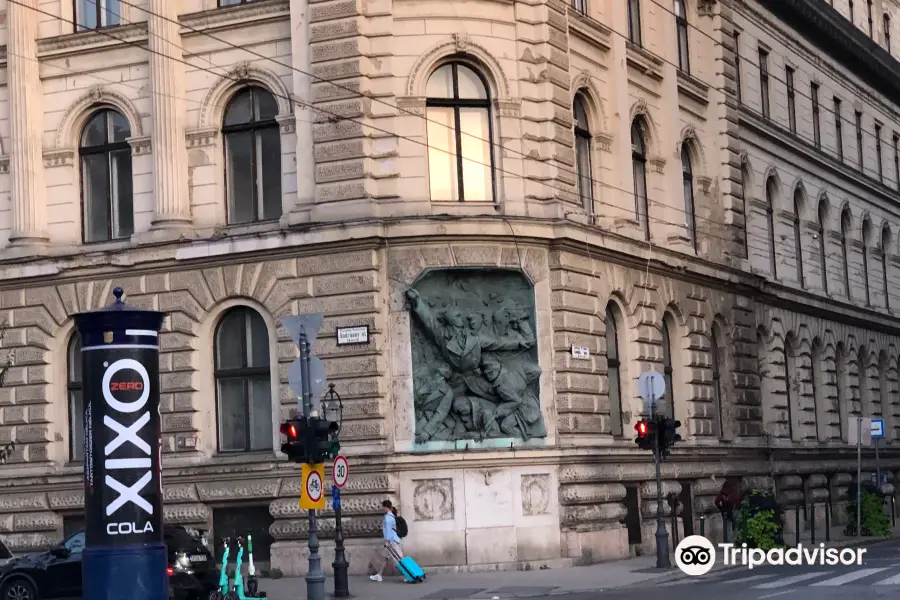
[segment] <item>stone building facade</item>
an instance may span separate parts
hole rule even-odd
[[[654,548],[655,510],[652,460],[633,443],[633,426],[644,411],[634,382],[648,368],[663,372],[668,387],[661,406],[683,422],[683,439],[663,468],[665,489],[680,498],[679,529],[690,534],[703,514],[719,536],[712,501],[726,476],[742,477],[747,487],[773,487],[791,512],[831,501],[836,522],[855,476],[855,454],[847,442],[850,416],[882,416],[888,428],[880,463],[891,481],[897,473],[900,277],[897,138],[900,91],[889,33],[900,19],[895,4],[875,0],[872,20],[849,19],[847,1],[701,0],[490,0],[459,2],[448,0],[118,0],[96,10],[81,0],[3,0],[0,124],[0,311],[10,327],[1,343],[13,360],[0,394],[0,444],[17,443],[0,480],[0,537],[17,552],[46,547],[81,526],[82,483],[79,449],[81,397],[72,314],[106,305],[116,284],[125,288],[129,303],[168,312],[160,342],[166,519],[222,535],[254,533],[263,560],[293,575],[304,571],[306,516],[298,509],[299,471],[279,454],[278,423],[297,408],[286,374],[297,353],[279,319],[289,314],[325,312],[316,350],[344,403],[343,446],[352,470],[343,498],[351,570],[364,571],[380,534],[380,501],[391,497],[411,526],[406,549],[425,565],[558,564],[600,561]],[[515,389],[540,411],[515,410],[533,436],[516,437],[522,423],[484,437],[463,423],[464,434],[420,435],[429,382],[416,372],[411,292],[433,274],[455,277],[454,294],[489,302],[471,282],[483,277],[526,281],[527,295],[533,382]],[[368,325],[369,343],[337,346],[336,327]],[[327,567],[333,522],[327,509],[322,515]],[[464,421],[454,397],[453,427]]]

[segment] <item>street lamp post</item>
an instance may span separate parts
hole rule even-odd
[[[334,573],[334,598],[350,598],[348,574],[349,565],[345,553],[341,514],[340,489],[332,485],[332,501],[335,514],[335,559],[332,565]],[[340,427],[342,423],[342,400],[334,388],[334,384],[330,384],[322,404],[326,419],[338,423],[338,429],[332,439],[339,444]]]

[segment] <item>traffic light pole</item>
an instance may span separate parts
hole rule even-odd
[[[669,552],[669,548],[668,534],[665,523],[664,511],[663,507],[664,505],[661,476],[661,459],[662,461],[660,439],[664,433],[664,428],[657,426],[655,440],[654,458],[657,489],[657,519],[656,542],[657,568],[663,568],[667,569],[671,567]],[[657,419],[656,404],[655,399],[651,404],[651,417],[655,422]]]
[[[325,600],[325,576],[321,566],[321,558],[319,554],[319,543],[317,535],[317,526],[316,511],[312,508],[308,513],[309,532],[308,539],[309,556],[308,561],[308,573],[306,578],[307,586],[307,600]],[[312,407],[312,399],[309,364],[311,351],[305,332],[300,332],[299,343],[301,366],[301,379],[302,403],[304,416],[307,420],[311,417]]]

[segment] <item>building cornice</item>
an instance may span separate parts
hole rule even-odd
[[[894,103],[900,105],[900,62],[888,52],[851,23],[833,7],[820,0],[759,0],[760,4],[799,33],[803,34],[814,45],[836,60],[871,86],[887,96]]]

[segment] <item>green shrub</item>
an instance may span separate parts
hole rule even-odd
[[[767,550],[784,545],[783,538],[783,526],[782,511],[773,494],[769,491],[756,489],[752,491],[744,497],[736,513],[736,528],[735,545],[746,543],[749,548],[758,548]]]
[[[861,499],[862,498],[860,513],[861,535],[876,537],[887,537],[891,535],[892,531],[890,520],[884,509],[884,502],[882,496],[872,489],[862,489]],[[846,507],[848,522],[844,534],[852,536],[857,534],[857,501],[853,497]]]
[[[283,572],[278,568],[274,568],[270,570],[271,575],[271,579],[279,579],[283,577]]]
[[[260,578],[270,578],[271,576],[271,572],[267,569],[261,569],[260,572]]]

